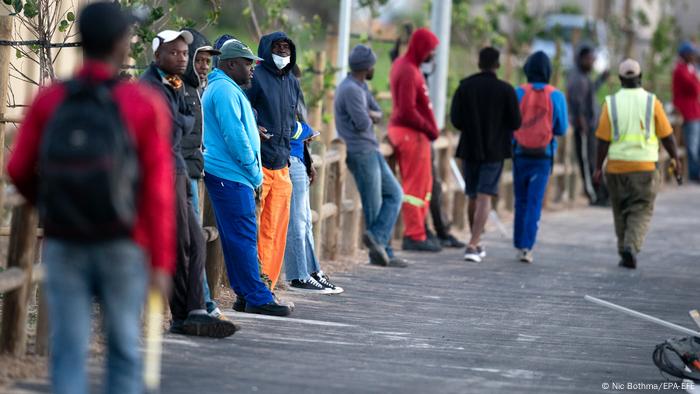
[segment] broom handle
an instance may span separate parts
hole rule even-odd
[[[643,313],[638,312],[628,308],[623,307],[607,301],[606,301],[587,295],[583,298],[586,300],[605,307],[648,321],[665,327],[676,331],[685,334],[700,337],[700,332],[695,331],[660,319]]]

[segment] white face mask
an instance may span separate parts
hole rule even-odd
[[[428,61],[430,62],[425,62],[421,63],[420,67],[422,74],[427,75],[431,75],[435,70],[435,62],[433,61]]]
[[[291,56],[282,57],[272,53],[272,57],[274,62],[278,69],[282,70],[283,69],[289,64],[291,60]]]

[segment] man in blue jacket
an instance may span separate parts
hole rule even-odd
[[[293,41],[281,32],[275,32],[261,37],[257,55],[264,60],[257,70],[251,86],[246,93],[256,114],[262,140],[261,149],[263,172],[263,183],[260,198],[261,207],[258,251],[263,273],[270,279],[270,285],[273,290],[280,276],[284,257],[290,212],[292,185],[289,174],[290,142],[292,131],[296,129],[296,113],[297,105],[302,95],[298,80],[290,72],[296,63],[296,50]]]
[[[529,57],[524,67],[528,83],[516,89],[522,117],[522,127],[515,133],[513,163],[513,175],[515,196],[514,245],[518,252],[518,259],[522,262],[533,263],[532,249],[535,243],[543,200],[557,146],[556,136],[564,135],[568,127],[568,119],[566,99],[563,93],[548,84],[551,76],[552,66],[545,52],[539,51]]]
[[[278,304],[270,291],[260,279],[257,250],[255,203],[255,190],[264,183],[260,154],[260,140],[253,110],[241,87],[250,84],[254,62],[259,60],[246,45],[237,40],[229,40],[222,46],[218,66],[209,76],[207,89],[202,99],[204,124],[204,160],[205,184],[214,208],[230,284],[239,299],[245,301],[245,312],[281,316],[289,315],[291,311],[288,306]]]

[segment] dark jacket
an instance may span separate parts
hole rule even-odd
[[[251,87],[245,92],[257,114],[258,125],[265,127],[272,138],[263,141],[261,149],[262,165],[266,168],[274,170],[285,168],[289,166],[291,133],[296,127],[296,112],[298,103],[302,96],[299,82],[290,72],[296,62],[296,49],[294,44],[283,32],[275,32],[262,37],[258,49],[258,56],[264,60],[256,67]],[[279,40],[285,40],[289,43],[291,51],[291,62],[281,72],[277,68],[272,58],[272,43]]]
[[[168,104],[173,125],[172,132],[172,153],[174,158],[176,171],[179,174],[186,174],[186,166],[182,155],[181,144],[183,137],[189,135],[193,128],[195,119],[185,100],[184,87],[177,90],[166,80],[162,76],[153,62],[146,70],[141,77],[141,81],[147,83],[152,86],[163,95]]]
[[[187,173],[190,178],[198,179],[202,177],[204,163],[202,152],[202,111],[201,102],[202,84],[194,68],[194,61],[199,48],[210,45],[205,36],[193,29],[185,29],[191,32],[194,38],[193,43],[189,45],[189,59],[187,71],[183,77],[185,84],[185,100],[191,111],[194,116],[194,126],[192,132],[183,138],[182,143],[182,152],[187,168]]]
[[[511,85],[498,79],[494,72],[481,72],[462,80],[452,100],[451,115],[452,124],[462,132],[455,156],[466,161],[479,162],[488,162],[499,161],[512,157],[512,133],[520,127],[521,121],[519,106],[515,91]]]

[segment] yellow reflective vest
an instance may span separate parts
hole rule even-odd
[[[659,153],[659,141],[657,137],[654,118],[655,95],[640,87],[632,89],[624,88],[613,95],[606,97],[606,103],[612,129],[612,136],[608,154],[609,160],[649,162],[657,162]]]

